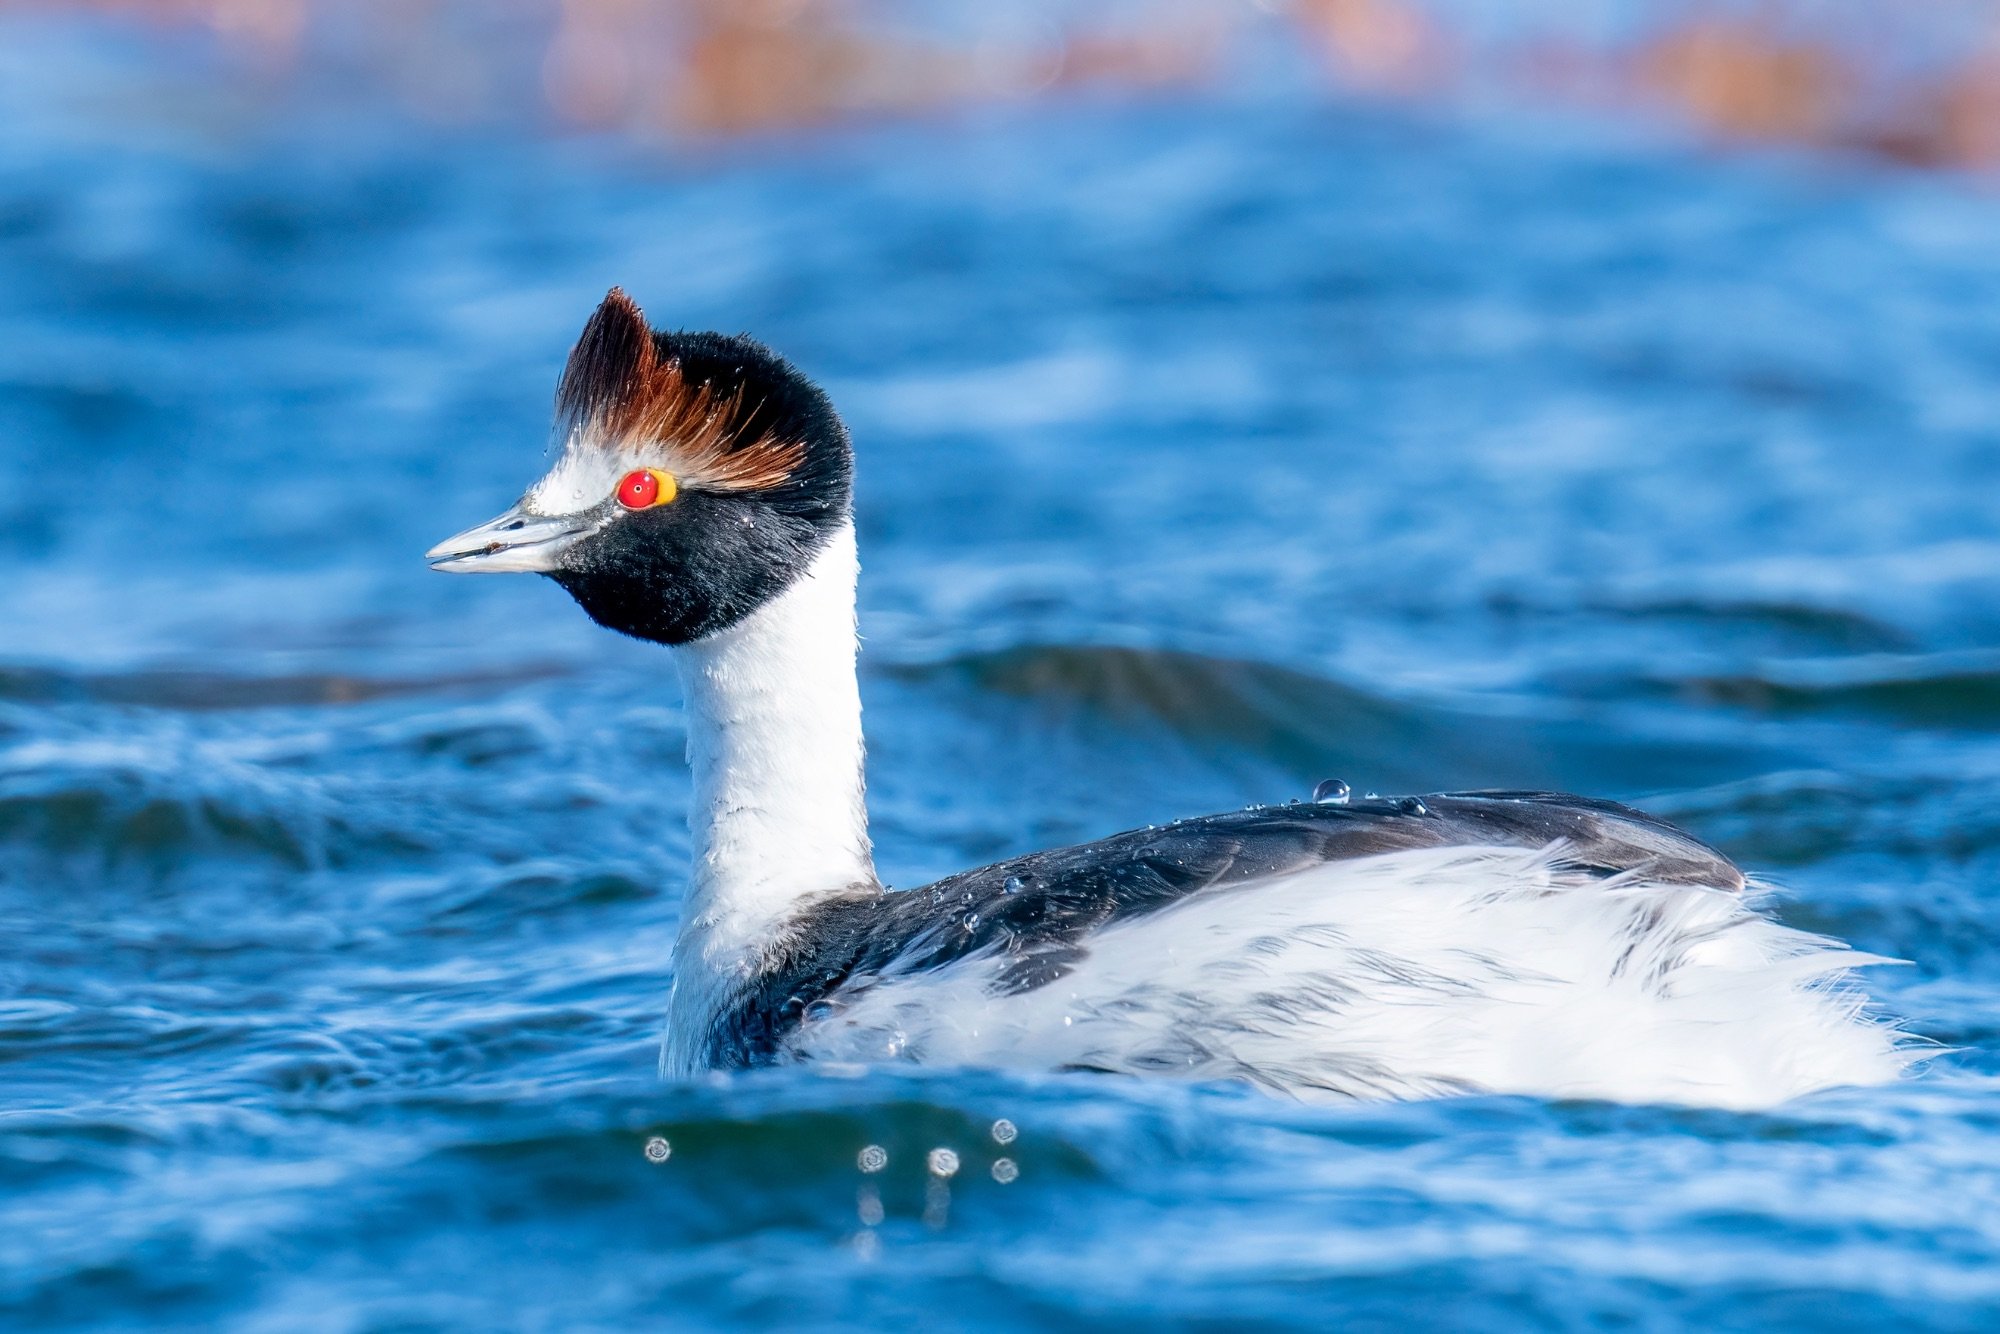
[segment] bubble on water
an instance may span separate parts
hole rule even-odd
[[[1335,778],[1329,778],[1318,783],[1312,793],[1312,801],[1317,804],[1345,805],[1349,801],[1351,793],[1349,785],[1343,781]]]
[[[1019,1167],[1012,1158],[1002,1157],[993,1162],[991,1173],[994,1180],[1003,1185],[1012,1183],[1019,1178]]]
[[[665,1137],[654,1136],[647,1140],[644,1147],[644,1153],[647,1159],[655,1164],[667,1162],[671,1155],[671,1145]]]
[[[1003,886],[1005,894],[1016,894],[1022,891],[1026,886],[1027,881],[1022,875],[1010,875],[1005,880]]]
[[[991,1129],[991,1136],[996,1143],[1006,1145],[1014,1142],[1018,1135],[1018,1129],[1012,1121],[1004,1117],[993,1122]]]
[[[871,1144],[864,1147],[857,1156],[857,1165],[863,1173],[873,1174],[882,1171],[888,1163],[888,1154],[882,1146]]]
[[[927,1161],[928,1169],[932,1175],[942,1178],[948,1178],[956,1174],[960,1165],[959,1157],[954,1150],[944,1147],[938,1147],[930,1151]]]

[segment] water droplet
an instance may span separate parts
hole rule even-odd
[[[1018,1137],[1018,1130],[1014,1123],[1004,1117],[993,1122],[991,1129],[991,1136],[996,1143],[1003,1145],[1012,1143]]]
[[[934,906],[940,905],[943,901],[943,891],[934,888],[931,892],[931,900]]]
[[[1006,878],[1003,887],[1006,894],[1017,894],[1025,888],[1027,883],[1026,879],[1020,875],[1011,875]]]
[[[927,1160],[928,1169],[932,1175],[943,1178],[948,1178],[956,1174],[960,1165],[959,1157],[954,1150],[944,1147],[938,1147],[930,1151]]]
[[[1350,800],[1351,789],[1348,784],[1338,779],[1330,778],[1320,782],[1313,790],[1312,801],[1317,804],[1345,805]]]
[[[1063,1019],[1064,1027],[1073,1026],[1073,1016],[1065,1015]]]
[[[666,1162],[671,1155],[671,1145],[665,1137],[654,1136],[647,1140],[644,1147],[645,1156],[651,1162],[657,1164]]]
[[[991,1171],[994,1180],[1003,1185],[1012,1183],[1019,1178],[1019,1166],[1010,1158],[1003,1157],[995,1161],[992,1166]]]
[[[974,912],[966,914],[963,920],[963,926],[968,931],[976,930],[981,920],[978,913]]]
[[[872,1144],[862,1148],[857,1157],[857,1164],[862,1173],[873,1174],[879,1172],[885,1168],[888,1162],[887,1151],[881,1146]]]
[[[1421,799],[1413,796],[1399,799],[1397,803],[1399,810],[1405,814],[1420,816],[1426,816],[1430,813],[1427,807]]]

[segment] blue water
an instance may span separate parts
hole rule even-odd
[[[1163,1325],[1292,1328],[1994,1328],[2000,1313],[2000,200],[1978,183],[1775,154],[1716,158],[1647,132],[1276,99],[1072,100],[682,148],[423,119],[218,75],[179,37],[16,17],[0,26],[0,1257],[0,1325],[291,1330]],[[881,864],[895,883],[1154,820],[1300,795],[1327,774],[1380,790],[1544,784],[1643,802],[1784,886],[1783,917],[1905,961],[1870,985],[1940,1055],[1906,1086],[1822,1095],[1761,1116],[1486,1097],[1404,1106],[1301,1106],[1230,1088],[968,1071],[772,1072],[679,1085],[653,1075],[687,848],[678,692],[659,651],[593,629],[553,585],[432,576],[421,550],[504,507],[537,472],[556,367],[592,303],[615,281],[666,323],[756,331],[829,386],[858,439],[869,768]]]

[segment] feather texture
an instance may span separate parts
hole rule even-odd
[[[613,288],[590,318],[572,350],[558,384],[555,408],[558,431],[602,448],[634,455],[657,448],[666,467],[684,485],[721,491],[771,490],[786,484],[805,458],[805,441],[751,427],[757,405],[748,401],[746,381],[724,390],[712,381],[690,382],[679,356],[665,356],[638,306],[621,289]]]
[[[1298,1096],[1388,1098],[1488,1092],[1754,1108],[1833,1086],[1893,1080],[1914,1055],[1845,982],[1848,969],[1879,960],[1775,923],[1734,891],[1632,874],[1606,879],[1580,868],[1565,848],[1425,847],[1321,864],[1188,896],[1157,911],[1105,923],[1050,984],[1023,990],[1008,984],[1009,956],[997,943],[939,968],[923,968],[915,950],[840,988],[782,1040],[783,1058],[1074,1068],[1248,1082]]]

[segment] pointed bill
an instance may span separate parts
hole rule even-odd
[[[590,514],[551,516],[533,514],[517,506],[497,518],[453,536],[430,549],[425,555],[434,570],[458,573],[551,572],[557,569],[563,551],[596,529],[598,518]]]

